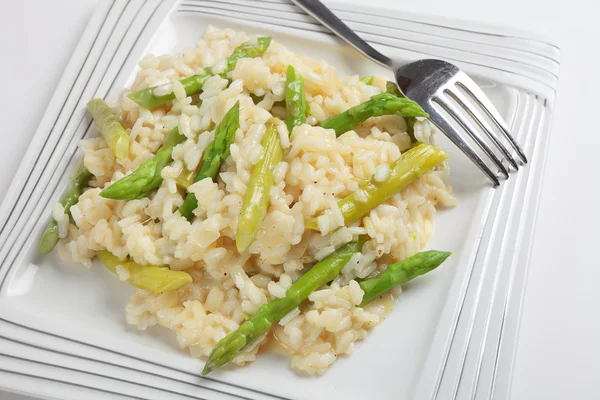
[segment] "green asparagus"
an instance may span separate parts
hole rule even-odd
[[[290,64],[287,69],[286,84],[286,122],[289,132],[291,133],[294,127],[302,125],[306,120],[306,112],[307,104],[305,99],[304,86],[304,80],[301,74]]]
[[[68,188],[62,197],[60,201],[64,209],[64,213],[70,216],[70,210],[71,206],[77,203],[79,197],[93,175],[82,165],[78,170],[74,177],[71,178]],[[50,253],[59,241],[58,223],[52,218],[49,222],[43,234],[40,246],[40,252],[44,254]]]
[[[172,91],[166,94],[156,96],[155,91],[158,87],[150,87],[128,94],[129,98],[142,107],[150,109],[164,105],[174,100],[176,95]],[[206,72],[185,78],[179,81],[182,85],[185,91],[187,96],[190,96],[201,92],[203,87],[207,80],[213,76],[212,73],[205,71]]]
[[[366,184],[361,185],[357,191],[338,202],[339,209],[344,217],[345,226],[359,219],[384,202],[408,184],[414,181],[449,157],[447,153],[431,145],[421,143],[406,152],[390,166],[388,175],[383,179],[374,174]],[[313,219],[306,224],[307,228],[318,230],[317,220]]]
[[[365,305],[375,298],[397,286],[407,282],[436,268],[448,258],[451,254],[450,252],[430,251],[424,251],[402,261],[389,265],[385,271],[372,278],[361,281],[359,284],[364,293],[363,299],[360,305],[361,307]]]
[[[225,70],[221,72],[221,76],[225,77],[230,72],[234,70],[237,63],[241,58],[252,58],[259,57],[267,51],[272,39],[271,37],[260,37],[256,39],[248,41],[237,47],[233,52],[231,56],[226,59],[226,66]]]
[[[92,116],[97,126],[104,138],[114,156],[119,159],[123,159],[128,157],[130,140],[129,136],[121,124],[118,117],[106,103],[102,99],[97,98],[90,100],[87,104],[87,109]]]
[[[262,139],[261,144],[263,148],[263,154],[261,158],[253,168],[245,195],[238,222],[236,236],[236,247],[240,253],[244,252],[250,245],[255,238],[268,209],[270,197],[270,191],[273,184],[273,170],[282,159],[283,153],[280,142],[278,128],[281,122],[278,118],[270,118],[266,124],[266,130]]]
[[[252,93],[250,93],[250,96],[253,101],[254,104],[257,104],[264,100],[265,96],[266,95],[261,95],[259,96]]]
[[[46,254],[50,253],[54,248],[58,242],[59,242],[60,238],[58,230],[58,225],[55,219],[51,217],[51,219],[47,225],[42,237],[39,248],[41,253]]]
[[[151,292],[160,293],[176,290],[189,284],[193,281],[192,277],[186,272],[182,271],[174,271],[165,266],[147,265],[141,265],[129,260],[122,261],[110,252],[106,250],[97,252],[97,256],[106,267],[115,274],[117,274],[117,267],[120,266],[125,269],[128,276],[127,281],[134,287]]]
[[[428,117],[428,114],[415,102],[406,98],[400,98],[388,93],[383,93],[370,97],[372,98],[366,102],[351,108],[344,112],[334,117],[328,119],[321,122],[320,126],[327,129],[334,129],[337,136],[355,128],[370,117],[388,115],[399,115],[405,117]]]
[[[371,85],[372,84],[374,80],[374,76],[366,76],[358,79],[360,80],[360,81],[367,85]]]
[[[223,366],[233,360],[239,353],[253,345],[256,340],[274,324],[303,302],[315,290],[336,278],[346,264],[354,254],[361,251],[365,239],[361,237],[358,241],[348,243],[329,256],[315,264],[312,268],[297,280],[287,291],[285,297],[276,299],[260,307],[256,313],[245,321],[238,329],[219,341],[212,351],[201,374],[205,376],[215,369]]]
[[[411,140],[412,145],[417,142],[417,141],[414,135],[414,125],[416,121],[416,117],[404,117],[407,125],[407,132]],[[395,82],[388,81],[386,84],[386,92],[398,97],[405,97],[400,90],[398,86]]]
[[[99,194],[103,197],[112,199],[123,200],[137,199],[147,197],[148,193],[159,186],[163,180],[160,172],[172,161],[172,151],[175,146],[185,141],[186,137],[180,133],[176,126],[171,132],[161,147],[153,157],[142,164],[132,173],[122,178],[105,189]]]
[[[235,68],[237,61],[242,58],[252,58],[261,56],[266,51],[269,46],[271,41],[271,37],[260,37],[255,40],[248,41],[237,47],[233,52],[226,60],[226,68],[219,73],[224,77]],[[128,94],[128,97],[139,105],[145,108],[152,108],[164,105],[175,99],[175,94],[171,92],[164,95],[154,95],[156,87],[152,87]],[[187,97],[201,92],[204,84],[213,75],[212,68],[203,73],[182,79],[180,82],[185,90]]]
[[[239,127],[239,113],[240,109],[238,101],[226,114],[221,122],[216,128],[214,139],[209,145],[204,152],[202,160],[202,165],[198,173],[194,179],[194,183],[208,177],[214,180],[220,168],[223,161],[229,156],[230,150],[230,146],[233,142],[235,138],[235,133]],[[194,193],[188,193],[183,203],[179,208],[180,214],[190,220],[193,218],[193,212],[197,206],[197,201]]]
[[[405,97],[401,92],[398,86],[395,82],[390,81],[386,81],[386,93],[388,93],[401,98]]]

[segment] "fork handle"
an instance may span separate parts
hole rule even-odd
[[[385,67],[392,68],[392,60],[379,52],[361,38],[350,28],[322,3],[318,0],[292,0],[295,4],[353,47],[360,52],[372,60]]]

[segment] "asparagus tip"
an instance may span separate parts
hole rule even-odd
[[[245,252],[251,243],[253,241],[248,241],[247,237],[241,235],[240,237],[236,237],[235,244],[236,242],[236,247],[237,251],[241,254]]]
[[[191,205],[187,201],[187,205],[185,201],[179,209],[180,214],[184,217],[190,222],[192,221],[193,217],[193,209]],[[190,195],[189,192],[188,195]]]
[[[102,190],[99,194],[101,197],[109,199],[117,199],[111,192],[109,189],[110,189],[110,185],[109,187]]]
[[[272,40],[272,37],[268,36],[265,36],[261,37],[257,40],[262,40],[265,45],[267,45],[264,47],[268,47],[270,44]]]
[[[103,100],[100,98],[91,98],[87,103],[87,107],[94,106],[94,105],[99,103],[103,103]]]
[[[48,254],[54,249],[55,245],[56,244],[49,244],[43,241],[42,242],[39,247],[40,253],[44,254]]]
[[[127,158],[129,153],[130,139],[128,135],[124,135],[126,136],[120,136],[116,142],[114,143],[115,153],[115,157],[120,160],[125,159]]]
[[[210,368],[210,367],[207,362],[204,367],[200,375],[204,377],[205,376],[212,372],[213,368]]]
[[[436,259],[440,264],[448,258],[452,253],[447,251],[440,251],[430,250],[432,251],[428,251],[424,252],[427,253],[432,257]]]

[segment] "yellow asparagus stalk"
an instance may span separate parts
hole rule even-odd
[[[236,236],[236,247],[240,253],[244,252],[250,245],[255,238],[268,209],[270,197],[270,191],[274,181],[273,176],[273,170],[281,160],[283,155],[279,137],[278,127],[282,122],[276,118],[270,118],[266,124],[266,130],[262,139],[261,144],[263,148],[263,156],[254,167],[251,174],[247,190],[245,194],[241,211],[238,221]]]
[[[182,271],[174,271],[165,266],[147,265],[142,265],[128,260],[122,261],[110,252],[106,250],[101,250],[96,255],[105,266],[115,274],[117,274],[117,265],[126,269],[129,275],[128,282],[133,286],[150,292],[161,293],[176,290],[189,284],[193,281],[192,277],[186,272]]]
[[[182,171],[179,176],[175,179],[176,184],[186,189],[192,184],[194,183],[194,179],[197,173],[198,172],[194,170],[190,170],[184,167]]]
[[[443,161],[448,157],[447,153],[431,145],[422,143],[410,149],[391,165],[387,176],[382,179],[376,174],[372,176],[368,182],[360,186],[358,190],[338,202],[346,226],[356,221],[387,200],[407,185],[417,179]],[[318,230],[318,224],[316,219],[311,219],[306,228]]]
[[[123,159],[128,156],[130,140],[129,136],[121,124],[119,119],[109,106],[101,99],[97,98],[90,100],[87,104],[87,109],[92,116],[97,126],[104,138],[114,156],[119,159]]]

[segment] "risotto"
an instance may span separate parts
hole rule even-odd
[[[261,349],[271,349],[273,344],[290,356],[290,368],[309,374],[322,373],[341,355],[353,353],[355,343],[386,318],[392,307],[378,301],[362,306],[365,294],[360,282],[381,273],[391,264],[421,252],[432,234],[435,209],[456,204],[447,180],[448,171],[445,162],[419,175],[355,221],[346,221],[341,201],[353,194],[356,202],[367,202],[368,193],[360,190],[366,182],[387,180],[391,167],[417,142],[432,143],[434,131],[427,119],[415,118],[410,124],[398,114],[372,116],[343,134],[319,125],[323,122],[361,104],[386,91],[385,77],[340,76],[330,64],[296,55],[273,40],[260,56],[240,57],[233,66],[227,58],[241,46],[256,40],[239,31],[210,28],[196,45],[173,55],[147,55],[141,60],[135,80],[110,107],[121,123],[128,140],[127,156],[117,158],[105,136],[82,140],[83,163],[90,175],[68,211],[64,202],[53,207],[60,256],[66,261],[90,267],[97,252],[108,251],[118,260],[112,269],[119,279],[133,283],[134,270],[127,265],[168,266],[169,271],[181,271],[190,280],[176,289],[153,291],[136,288],[125,308],[127,322],[143,331],[159,325],[173,331],[180,346],[189,350],[193,357],[206,358],[220,341],[273,300],[285,298],[291,286],[315,264],[331,256],[345,244],[364,238],[363,250],[352,254],[335,279],[319,287],[233,358],[238,366],[253,361]],[[272,184],[265,196],[267,207],[253,240],[243,252],[236,247],[238,224],[255,167],[262,161],[267,122],[274,117],[286,120],[286,70],[291,64],[304,80],[305,122],[288,131],[283,122],[276,127],[282,155],[270,171]],[[157,156],[176,127],[181,138],[172,149],[155,188],[143,197],[121,200],[102,197],[101,192]],[[239,107],[239,124],[214,178],[208,177],[182,184],[183,179],[199,170],[214,147],[220,124],[233,106]],[[148,108],[140,106],[128,95],[150,87],[152,97],[172,96],[167,104]],[[183,79],[203,75],[202,92],[190,95]],[[190,193],[197,205],[189,219],[178,210]],[[399,285],[383,297],[395,297],[401,293]]]

